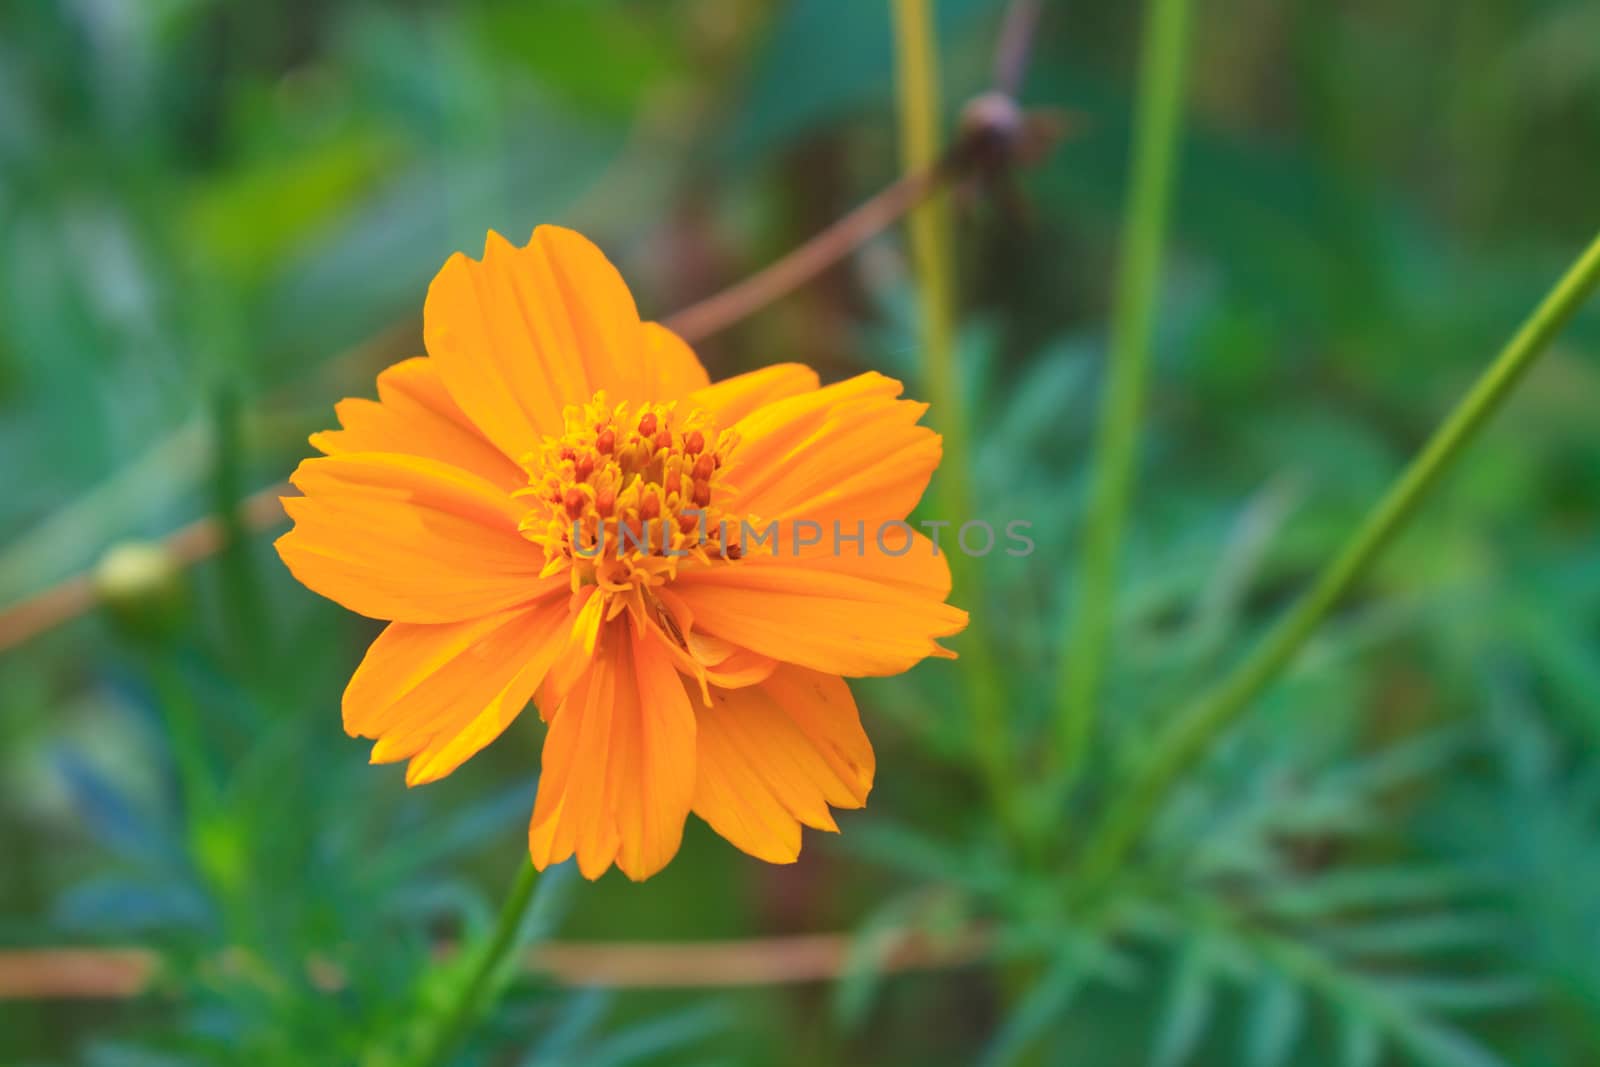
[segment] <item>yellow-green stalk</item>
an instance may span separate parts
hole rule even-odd
[[[936,503],[954,528],[973,518],[967,416],[956,363],[954,253],[949,199],[943,189],[935,189],[908,217],[913,267],[919,290],[920,351],[929,400],[944,438],[944,457],[937,480]],[[939,163],[942,151],[938,44],[929,0],[893,0],[892,8],[896,49],[897,94],[902,163],[906,172],[925,172]],[[974,612],[964,643],[962,670],[975,745],[982,770],[1003,821],[1011,821],[1012,784],[1003,712],[1004,700],[997,683],[971,568],[958,550],[948,552],[955,589],[954,602]]]
[[[1074,609],[1065,652],[1053,769],[1069,783],[1086,756],[1106,665],[1120,551],[1137,463],[1137,448],[1168,215],[1182,123],[1184,69],[1189,16],[1189,0],[1153,0],[1147,7],[1143,31],[1127,205],[1125,210],[1110,335],[1109,357],[1074,599]]]

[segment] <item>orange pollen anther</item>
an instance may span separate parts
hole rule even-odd
[[[740,523],[713,503],[729,499],[719,471],[739,443],[732,430],[719,430],[707,412],[672,404],[611,403],[600,392],[589,404],[566,408],[564,433],[547,437],[525,462],[530,485],[516,494],[529,505],[520,527],[522,535],[545,549],[546,575],[569,569],[574,591],[595,584],[606,597],[630,595],[629,610],[646,611],[654,599],[647,591],[673,578],[683,566],[724,565],[732,556],[720,531]]]

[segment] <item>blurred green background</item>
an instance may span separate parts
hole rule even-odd
[[[855,687],[880,758],[873,801],[783,869],[749,860],[692,820],[680,858],[647,884],[548,877],[540,915],[566,939],[692,940],[835,931],[859,935],[842,981],[704,991],[574,991],[523,980],[460,1060],[496,1064],[1298,1064],[1581,1065],[1600,1061],[1600,313],[1582,314],[1414,524],[1246,722],[1169,803],[1106,916],[1062,909],[1059,867],[1156,721],[1240,654],[1328,555],[1590,235],[1600,215],[1600,4],[1213,0],[1194,13],[1184,140],[1133,520],[1125,546],[1095,770],[1031,845],[1013,841],[977,769],[966,703],[993,701],[1024,769],[1045,737],[1059,670],[1124,191],[1141,4],[1045,3],[1020,102],[1065,113],[1072,133],[1043,163],[1018,174],[1018,203],[966,188],[956,195],[963,376],[973,447],[965,457],[983,518],[1033,522],[1036,554],[978,561],[955,599],[975,615],[958,661]],[[0,606],[95,567],[112,544],[158,537],[284,478],[343,395],[370,395],[376,370],[418,352],[425,284],[450,252],[556,220],[587,232],[621,265],[647,317],[663,317],[769,263],[897,175],[892,36],[887,5],[861,0],[606,2],[11,0],[0,14]],[[173,581],[0,652],[0,947],[143,945],[163,953],[155,983],[137,999],[0,999],[0,1064],[378,1064],[436,993],[423,978],[433,940],[483,928],[523,852],[542,727],[532,714],[450,780],[412,792],[339,729],[338,695],[375,628],[295,585],[261,534],[232,525],[226,549]],[[895,229],[800,291],[696,347],[716,378],[778,360],[810,361],[828,378],[880,368],[924,396],[903,231]],[[988,84],[1003,2],[950,0],[937,5],[948,116]],[[938,946],[972,922],[994,932],[994,959],[903,976],[877,973],[884,931],[913,927]]]

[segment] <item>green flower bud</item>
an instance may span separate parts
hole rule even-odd
[[[123,542],[108,549],[94,569],[93,585],[99,600],[117,627],[130,637],[160,640],[172,634],[184,618],[187,601],[181,566],[175,556],[161,544],[153,542]]]

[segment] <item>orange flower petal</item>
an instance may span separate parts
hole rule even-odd
[[[800,364],[788,363],[773,365],[716,382],[693,393],[688,400],[693,406],[706,409],[715,417],[720,425],[729,426],[763,406],[784,398],[816,390],[820,384],[815,370]]]
[[[618,397],[654,402],[664,402],[679,399],[709,386],[709,376],[690,346],[672,330],[658,323],[646,322],[641,326],[644,355],[644,380],[632,384],[626,393],[618,392]]]
[[[381,371],[376,381],[380,400],[346,399],[335,406],[342,429],[313,434],[309,443],[327,455],[355,452],[392,452],[428,457],[465,469],[510,492],[527,484],[527,473],[501,453],[476,428],[446,392],[435,362],[424,357],[413,357]]]
[[[584,877],[595,879],[614,863],[631,879],[641,880],[661,869],[677,851],[694,792],[695,718],[681,680],[664,647],[647,635],[637,635],[625,618],[608,625],[592,665],[552,717],[542,756],[542,773],[529,835],[530,855],[540,870],[575,854]]]
[[[598,248],[576,232],[553,226],[540,226],[523,249],[514,247],[497,233],[489,232],[482,262],[458,253],[447,261],[430,286],[424,309],[424,336],[429,355],[438,361],[445,386],[463,411],[505,455],[516,460],[535,448],[541,435],[562,432],[564,406],[588,401],[597,390],[605,389],[613,400],[666,400],[705,384],[704,372],[686,344],[661,326],[642,326],[632,297],[620,274]],[[652,395],[657,387],[675,390],[670,396]]]
[[[569,597],[568,621],[564,628],[562,640],[554,662],[547,675],[538,701],[542,717],[546,722],[590,668],[594,660],[607,602],[595,587],[590,586]]]
[[[825,531],[817,552],[805,557],[805,566],[877,581],[940,601],[947,597],[953,587],[947,554],[924,534],[911,529],[908,542],[906,529],[895,526],[882,527],[882,544],[878,540],[878,529],[868,525],[860,546],[841,538],[836,552],[832,531]],[[771,565],[765,556],[753,556],[754,565]],[[783,545],[786,553],[794,540],[791,536]],[[953,540],[946,528],[946,540]]]
[[[848,687],[840,678],[786,665],[759,685],[733,690],[713,689],[711,708],[699,710],[694,812],[738,848],[768,862],[785,863],[795,861],[801,846],[801,824],[828,831],[837,830],[828,805],[847,809],[863,807],[873,782],[875,758]]]
[[[684,570],[672,587],[692,612],[696,628],[760,654],[827,673],[854,676],[885,675],[903,672],[927,656],[950,655],[935,642],[966,627],[967,613],[942,602],[949,583],[947,560],[910,554],[898,557],[884,556],[856,567],[841,557],[800,558],[751,556],[733,565]]]
[[[554,597],[537,605],[479,619],[440,624],[391,623],[372,644],[345,691],[342,710],[347,734],[376,739],[371,762],[384,763],[410,759],[405,781],[412,786],[442,778],[499,736],[525,707],[545,675],[563,638],[567,610],[564,598]]]
[[[568,586],[566,574],[540,579],[544,554],[517,533],[519,509],[507,494],[475,475],[432,459],[388,453],[355,453],[305,460],[290,480],[306,495],[282,499],[296,526],[276,541],[277,550],[296,578],[308,587],[358,613],[378,618],[420,623],[452,622],[504,611]]]
[[[899,400],[901,383],[871,372],[818,390],[766,404],[734,425],[742,440],[728,464],[725,477],[738,493],[729,510],[770,520],[793,517],[828,523],[838,517],[852,530],[855,520],[902,519],[916,505],[941,457],[940,436],[917,424],[927,405]]]

